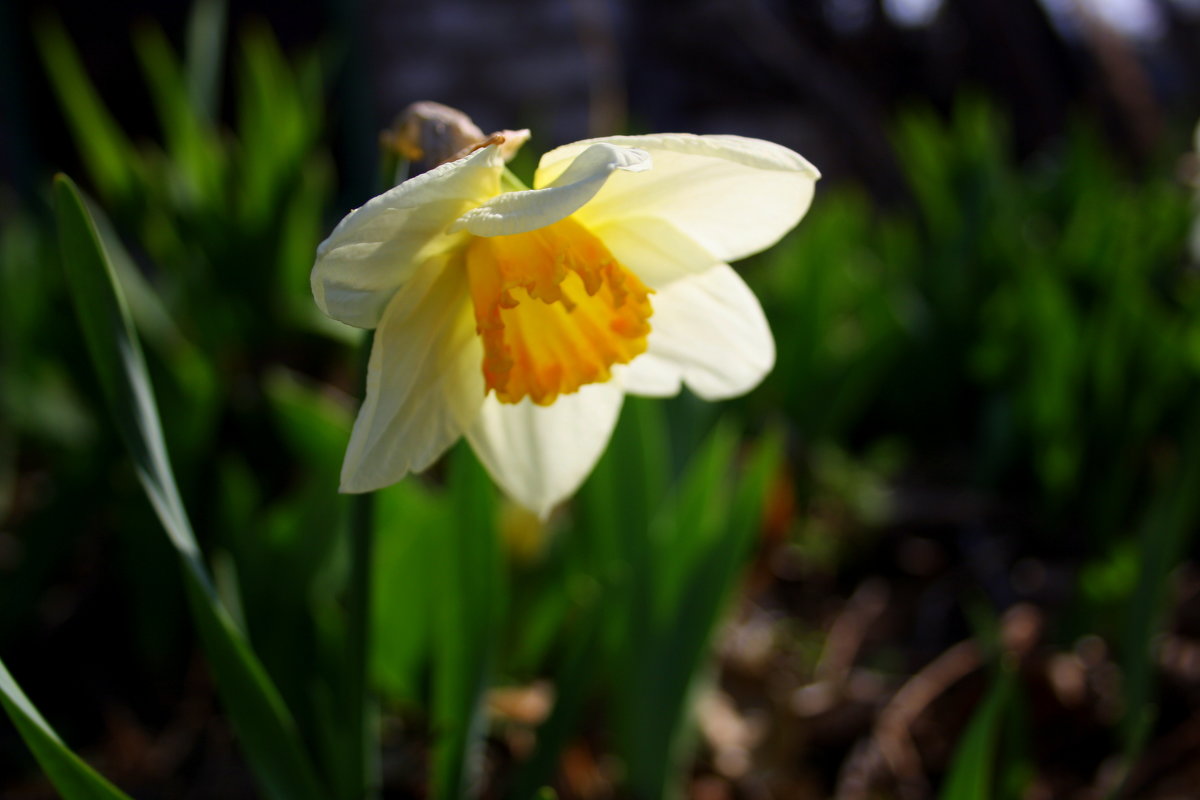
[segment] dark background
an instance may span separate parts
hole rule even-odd
[[[319,3],[231,2],[230,21],[265,19],[291,53],[319,47],[339,78],[331,91],[331,126],[345,183],[364,185],[372,173],[375,133],[413,100],[432,99],[462,108],[485,129],[532,126],[536,145],[552,145],[616,130],[727,132],[770,138],[803,152],[830,178],[862,181],[881,202],[899,201],[905,190],[886,131],[896,109],[919,102],[945,111],[963,90],[983,92],[1007,112],[1021,155],[1034,152],[1059,136],[1073,116],[1092,118],[1133,165],[1164,147],[1176,147],[1200,111],[1200,9],[1190,0],[912,0],[706,1],[536,0],[521,2],[426,1]],[[28,25],[40,14],[59,14],[112,110],[135,138],[157,135],[139,70],[128,44],[130,27],[153,18],[180,44],[187,4],[164,2],[85,3],[9,1],[0,13],[4,60],[0,174],[27,191],[50,170],[70,167],[71,146],[32,47]]]

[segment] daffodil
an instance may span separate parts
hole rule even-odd
[[[532,189],[512,188],[499,144],[491,144],[400,184],[347,215],[319,247],[311,281],[315,299],[325,314],[350,325],[375,329],[363,401],[341,470],[342,492],[375,490],[429,466],[463,435],[499,486],[515,501],[542,516],[577,489],[601,455],[613,431],[625,394],[671,396],[685,385],[702,398],[719,401],[755,387],[774,364],[774,342],[758,301],[729,263],[776,243],[807,212],[819,174],[803,157],[780,145],[743,137],[665,134],[586,140],[557,148],[542,156]]]

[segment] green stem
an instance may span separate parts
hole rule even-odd
[[[348,729],[353,738],[351,766],[359,778],[353,800],[368,799],[379,796],[378,763],[378,709],[370,687],[369,677],[371,645],[371,609],[373,592],[372,567],[374,544],[374,496],[371,492],[353,495],[350,500],[349,523],[350,570],[347,603],[347,642],[348,648],[347,709],[351,723]],[[372,336],[369,331],[364,337],[361,373],[364,390]]]
[[[350,497],[348,526],[350,567],[346,606],[347,624],[347,660],[346,695],[347,731],[352,741],[347,745],[348,759],[347,769],[352,771],[347,800],[371,800],[378,797],[381,787],[379,756],[379,709],[370,687],[370,680],[373,583],[374,523],[374,493],[361,493]],[[380,191],[386,191],[406,178],[409,166],[393,149],[385,146],[380,148],[379,175]],[[367,331],[363,337],[359,358],[360,393],[365,401],[367,379],[373,332]]]
[[[522,191],[528,191],[529,187],[506,166],[501,174],[501,186],[503,190],[507,192]]]

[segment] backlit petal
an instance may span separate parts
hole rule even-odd
[[[797,223],[808,209],[819,173],[807,160],[787,148],[761,140],[732,136],[699,136],[688,134],[664,134],[587,140],[558,148],[542,156],[534,186],[553,184],[579,154],[600,141],[647,151],[653,160],[653,168],[644,174],[615,173],[577,214],[578,219],[603,238],[605,228],[631,218],[661,218],[697,243],[720,263],[736,260],[770,247]],[[710,265],[697,265],[697,271]]]
[[[498,193],[504,163],[497,146],[489,146],[457,161],[447,163],[404,182],[348,214],[320,246],[310,280],[317,305],[329,316],[351,325],[366,328],[377,326],[389,300],[421,263],[461,243],[463,236],[446,236],[446,229],[465,211]]]
[[[774,342],[758,300],[737,273],[726,264],[703,273],[676,281],[654,295],[654,315],[646,353],[636,358],[620,372],[620,379],[629,393],[653,396],[666,396],[677,392],[681,380],[700,397],[710,400],[726,399],[749,391],[757,385],[773,366],[775,355]]]
[[[545,188],[501,194],[463,215],[450,230],[465,230],[474,235],[488,237],[524,233],[553,224],[576,212],[597,194],[614,172],[636,173],[650,169],[650,158],[644,151],[598,142],[576,151],[572,158]]]
[[[389,303],[376,330],[368,367],[366,398],[356,420],[342,469],[341,490],[347,492],[369,491],[395,483],[408,473],[425,469],[475,421],[485,392],[480,367],[482,355],[460,258],[441,257],[423,265]]]
[[[657,290],[678,279],[706,271],[723,263],[667,220],[656,217],[629,218],[588,229],[602,242],[616,260],[651,288]]]
[[[502,404],[492,394],[487,397],[477,421],[467,432],[467,437],[474,450],[497,484],[514,500],[544,518],[557,504],[574,492],[593,468],[610,439],[623,399],[623,391],[615,382],[584,385],[578,392],[561,396],[550,406],[539,406],[526,399],[516,404]]]

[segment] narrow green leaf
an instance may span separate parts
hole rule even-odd
[[[678,597],[673,619],[680,622],[670,624],[668,629],[675,631],[669,651],[677,661],[677,676],[681,681],[696,673],[707,656],[707,644],[733,592],[738,578],[759,532],[764,502],[768,489],[778,470],[782,454],[781,436],[770,434],[760,440],[744,466],[720,525],[716,526],[717,534],[710,539],[703,554],[688,577],[686,591]],[[723,474],[728,475],[735,455],[731,452]],[[719,427],[711,436],[719,447]],[[716,492],[715,486],[709,486],[710,493]]]
[[[267,26],[253,25],[246,28],[242,34],[237,105],[238,137],[242,146],[237,209],[243,224],[250,226],[263,224],[267,215],[279,204],[278,192],[290,184],[299,157],[307,150],[316,133],[315,116],[302,100],[295,72],[284,56],[275,37]]]
[[[148,497],[179,556],[191,609],[230,720],[267,795],[278,800],[317,800],[324,797],[302,745],[294,722],[276,689],[218,597],[203,562],[176,486],[165,448],[154,398],[140,346],[132,331],[125,302],[93,222],[72,180],[60,174],[55,181],[56,209],[62,258],[80,324],[111,413]]]
[[[8,671],[4,663],[0,660],[0,702],[51,782],[66,800],[129,800],[128,796],[112,785],[67,747],[32,704]]]
[[[163,444],[159,420],[141,349],[132,331],[125,301],[117,286],[114,270],[102,245],[94,223],[72,181],[61,174],[55,180],[56,209],[62,259],[85,340],[119,430],[150,499],[174,544],[194,574],[203,574],[198,548],[186,519]]]
[[[670,782],[683,761],[689,737],[688,702],[708,660],[708,645],[735,584],[760,523],[763,498],[780,461],[781,445],[778,436],[767,437],[758,445],[729,498],[723,486],[734,468],[736,438],[731,429],[719,424],[705,441],[684,474],[676,500],[667,505],[667,516],[676,522],[675,536],[660,538],[657,564],[667,564],[676,552],[688,566],[668,596],[655,598],[662,603],[650,641],[643,643],[639,667],[631,676],[628,702],[636,709],[638,721],[625,744],[630,786],[637,797],[671,797],[678,793]],[[672,573],[661,567],[656,579]]]
[[[1181,450],[1182,462],[1152,498],[1146,513],[1137,547],[1138,583],[1126,609],[1123,659],[1126,712],[1121,724],[1126,765],[1132,765],[1145,747],[1158,712],[1154,697],[1156,670],[1154,640],[1160,634],[1171,574],[1183,560],[1190,538],[1194,534],[1200,503],[1200,497],[1195,488],[1200,482],[1200,414],[1193,417]]]
[[[648,533],[651,518],[666,496],[670,473],[670,450],[662,401],[628,396],[609,446],[580,492],[579,541],[573,545],[590,564],[590,573],[601,579],[610,595],[610,607],[600,635],[605,642],[604,653],[614,661],[607,668],[612,675],[624,675],[637,668],[642,643],[650,639],[650,591],[653,569],[653,550]]]
[[[416,480],[407,480],[377,493],[377,552],[373,565],[375,576],[372,582],[374,587],[372,672],[381,690],[389,700],[415,704],[421,699],[421,676],[428,668],[431,648],[436,628],[432,614],[439,600],[433,589],[440,585],[429,566],[440,556],[440,538],[449,527],[447,516],[449,505],[443,496],[435,495]]]
[[[595,583],[581,584],[572,594],[577,598],[576,625],[568,629],[562,662],[554,676],[555,698],[551,714],[537,729],[535,751],[519,769],[513,781],[514,789],[510,796],[516,800],[541,797],[545,785],[552,780],[562,752],[576,728],[600,667],[602,639],[598,634],[610,608]]]
[[[135,176],[132,165],[136,160],[133,146],[105,107],[88,76],[77,52],[57,18],[47,16],[39,20],[34,29],[39,51],[62,110],[93,181],[102,193],[109,197],[124,199],[133,191]]]
[[[1016,670],[1003,664],[998,675],[969,723],[953,757],[939,797],[943,800],[988,800],[994,796],[997,752],[1002,723],[1016,687]]]
[[[157,387],[159,402],[165,406],[174,399],[176,408],[187,409],[168,421],[167,437],[176,449],[176,458],[209,447],[219,407],[219,393],[224,390],[214,367],[203,352],[184,336],[164,301],[127,250],[104,211],[98,204],[85,197],[86,205],[114,273],[114,280],[121,288],[128,307],[130,318],[153,367],[161,366],[167,372]]]
[[[135,29],[133,43],[155,106],[170,158],[170,165],[178,170],[184,180],[175,202],[185,209],[202,201],[214,204],[221,202],[223,161],[213,132],[188,100],[186,80],[178,60],[161,28],[151,24],[145,24]]]
[[[227,0],[195,0],[192,4],[186,31],[186,73],[188,98],[196,114],[211,125],[216,122],[218,110],[218,101],[225,44],[225,31],[227,12]]]
[[[457,800],[465,795],[477,776],[472,774],[483,743],[484,701],[495,656],[496,634],[504,617],[505,594],[501,559],[494,521],[494,491],[489,478],[467,446],[461,442],[450,456],[449,487],[457,518],[452,528],[440,537],[437,576],[434,583],[434,651],[432,788],[431,796],[440,800]]]
[[[670,501],[661,506],[652,526],[652,543],[656,551],[653,607],[656,615],[670,616],[677,612],[688,580],[711,552],[717,538],[725,533],[729,499],[728,481],[738,440],[737,432],[728,424],[718,424],[689,463]]]

